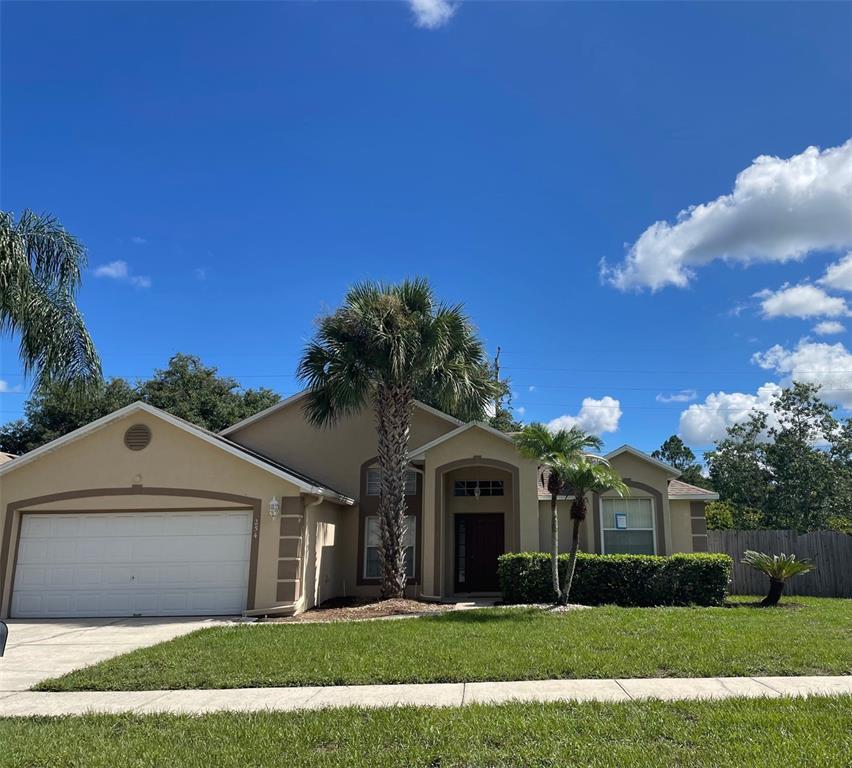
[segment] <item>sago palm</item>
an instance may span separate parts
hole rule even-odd
[[[539,468],[539,481],[551,496],[551,565],[553,589],[556,601],[560,599],[561,593],[558,568],[558,517],[557,500],[566,481],[561,472],[587,450],[599,450],[602,446],[601,438],[586,433],[575,426],[568,430],[564,429],[552,431],[543,424],[537,422],[528,425],[513,437],[516,446],[521,454],[526,458],[537,461]]]
[[[95,380],[100,376],[100,364],[91,339],[75,300],[85,262],[85,250],[78,240],[64,230],[55,218],[24,211],[16,221],[11,213],[0,211],[0,335],[18,335],[20,342],[20,358],[26,375],[33,375],[37,386],[49,380],[62,383],[72,383]]]
[[[580,526],[587,515],[587,494],[601,494],[611,490],[621,496],[629,495],[628,488],[619,475],[605,459],[596,456],[584,455],[576,459],[568,462],[558,468],[559,474],[563,479],[569,493],[573,495],[570,514],[572,521],[572,541],[567,571],[561,596],[561,602],[567,603],[572,585],[578,552]]]
[[[770,577],[770,591],[761,603],[765,608],[777,605],[783,592],[786,582],[793,577],[815,570],[816,566],[807,559],[797,560],[795,554],[789,554],[771,555],[746,549],[743,555],[741,562],[748,565]]]
[[[306,415],[317,426],[329,425],[370,405],[374,411],[378,440],[377,455],[381,478],[379,505],[381,584],[381,597],[385,599],[403,596],[406,580],[403,537],[405,530],[406,504],[404,490],[409,458],[409,437],[415,391],[430,390],[433,402],[446,411],[469,407],[482,412],[495,393],[482,345],[461,306],[447,306],[437,302],[427,281],[417,278],[394,285],[360,283],[349,290],[340,309],[320,319],[314,340],[306,346],[297,373],[307,384]]]

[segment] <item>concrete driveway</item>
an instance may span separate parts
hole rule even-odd
[[[0,698],[10,692],[27,690],[42,679],[59,676],[68,672],[139,648],[156,644],[204,627],[228,623],[228,618],[182,617],[158,618],[127,618],[40,620],[7,620],[9,633],[5,656],[0,657]]]

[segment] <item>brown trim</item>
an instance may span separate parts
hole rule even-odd
[[[12,524],[16,513],[22,512],[25,507],[64,500],[113,496],[166,496],[207,498],[244,504],[248,511],[252,512],[252,529],[246,610],[254,609],[257,577],[261,507],[261,499],[233,494],[196,489],[134,486],[128,487],[87,489],[49,494],[7,503],[2,542],[0,546],[0,605],[4,605],[7,581],[9,585],[9,607],[1,615],[10,614],[21,527],[18,519],[11,574],[7,573],[11,541]],[[116,512],[158,511],[159,510],[125,509]],[[88,510],[72,510],[68,512],[79,514]],[[56,510],[44,510],[45,513],[63,513]],[[104,510],[91,510],[96,513]]]
[[[708,552],[708,541],[705,510],[707,502],[703,501],[690,501],[690,515],[692,539],[692,552]]]
[[[452,557],[454,546],[452,541],[445,547],[446,540],[445,529],[446,507],[444,489],[444,475],[453,470],[470,466],[484,466],[493,467],[510,473],[512,477],[512,503],[510,527],[510,537],[504,544],[507,551],[520,551],[520,471],[518,466],[501,460],[476,456],[471,459],[463,459],[450,462],[435,468],[435,508],[434,512],[435,532],[434,572],[435,584],[433,591],[438,596],[445,596],[444,588],[443,555],[445,549],[449,549],[448,556]],[[448,527],[448,532],[453,529]]]
[[[358,533],[357,537],[358,549],[356,561],[357,570],[355,583],[359,586],[379,586],[382,581],[378,578],[365,578],[364,573],[364,562],[366,518],[378,516],[379,496],[368,496],[366,491],[367,487],[367,470],[377,464],[379,458],[375,456],[362,463],[359,473]],[[416,471],[416,493],[412,496],[406,496],[407,514],[415,517],[416,524],[415,553],[415,568],[413,578],[406,581],[406,585],[417,585],[421,584],[423,539],[422,530],[423,488],[425,478],[422,471]]]
[[[304,500],[300,494],[298,497],[283,497],[282,502],[277,570],[276,600],[281,601],[283,585],[294,583],[292,598],[287,598],[288,602],[297,602],[301,597],[301,581],[304,549],[306,540],[305,528],[306,518]]]
[[[652,496],[655,502],[656,548],[656,554],[662,556],[666,555],[666,536],[665,519],[663,509],[663,495],[658,489],[644,483],[627,478],[622,478],[623,482],[630,488],[634,488],[644,491]],[[595,553],[602,554],[602,532],[600,523],[602,511],[601,495],[594,493],[595,520],[596,522]]]

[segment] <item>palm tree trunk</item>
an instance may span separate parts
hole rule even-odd
[[[776,579],[770,579],[770,590],[768,594],[761,603],[761,606],[766,607],[776,606],[779,602],[784,588],[784,582]]]
[[[376,397],[376,420],[378,436],[378,460],[381,476],[379,507],[380,533],[381,538],[380,559],[382,573],[380,592],[381,599],[403,598],[406,582],[404,537],[407,506],[405,496],[405,479],[408,466],[408,443],[413,402],[409,388],[405,386],[381,386]]]
[[[559,601],[561,594],[559,579],[558,552],[559,547],[558,536],[558,518],[557,495],[552,493],[551,500],[551,513],[552,517],[551,526],[551,558],[552,580],[555,602]]]
[[[573,521],[572,534],[572,541],[567,570],[564,585],[560,599],[560,603],[564,605],[568,603],[571,588],[574,576],[579,545],[579,536],[580,526],[586,515],[586,507],[585,496],[578,491],[571,508],[571,516]]]

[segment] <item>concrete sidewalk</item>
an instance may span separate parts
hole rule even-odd
[[[852,694],[852,676],[814,676],[806,677],[676,678],[559,680],[401,685],[385,685],[162,691],[96,692],[0,692],[0,716],[79,715],[92,712],[107,713],[170,713],[189,714],[228,711],[288,711],[350,706],[379,707],[402,705],[451,707],[479,703],[500,703],[510,701],[625,701],[650,698],[667,700],[688,699],[709,699]]]

